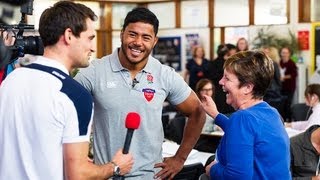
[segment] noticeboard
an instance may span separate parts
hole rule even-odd
[[[177,71],[181,71],[181,37],[159,37],[158,41],[156,45],[153,50],[153,56],[157,59],[163,64],[165,64],[172,67]]]

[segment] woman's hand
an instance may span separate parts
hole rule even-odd
[[[201,101],[202,108],[203,107],[207,114],[213,118],[215,118],[219,113],[218,111],[215,103],[211,97],[206,95],[203,95],[201,99],[202,103]]]

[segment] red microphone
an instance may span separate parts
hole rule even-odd
[[[140,115],[137,113],[135,112],[131,112],[127,114],[126,119],[125,125],[127,129],[127,132],[125,141],[123,150],[123,154],[128,154],[128,153],[130,146],[132,137],[134,130],[139,128],[140,122]]]

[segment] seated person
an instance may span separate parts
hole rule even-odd
[[[272,60],[266,57],[264,53],[260,51],[241,51],[228,58],[224,63],[224,73],[223,77],[219,82],[226,94],[226,102],[236,110],[229,118],[220,113],[211,97],[205,95],[202,101],[202,106],[208,115],[215,118],[215,123],[221,127],[224,131],[224,135],[222,138],[215,154],[216,160],[212,161],[206,168],[206,172],[210,177],[210,179],[277,179],[291,179],[290,168],[290,148],[288,136],[283,126],[279,113],[267,103],[263,101],[263,97],[272,79],[274,72]]]
[[[196,85],[196,91],[195,91],[199,99],[202,100],[204,95],[206,95],[214,99],[215,95],[215,87],[211,80],[204,78],[206,79],[201,79]],[[194,148],[200,151],[206,152],[213,153],[215,152],[220,140],[220,138],[215,138],[214,140],[205,136],[203,137],[204,136],[200,137],[197,143]],[[222,131],[221,128],[214,124],[214,119],[207,114],[206,116],[206,120],[205,125],[204,125],[202,130],[202,134],[210,134],[214,131]]]
[[[295,180],[301,179],[320,179],[319,172],[319,165],[320,161],[319,157],[320,151],[320,124],[312,126],[304,132],[291,138],[290,140],[291,162],[291,168],[292,178]]]
[[[305,94],[306,104],[312,108],[312,113],[309,118],[305,118],[308,120],[306,121],[298,121],[289,123],[285,123],[285,126],[293,129],[298,130],[302,132],[304,131],[313,125],[320,125],[320,100],[319,102],[320,96],[320,84],[311,84],[309,85],[308,85],[305,91]]]
[[[212,97],[213,99],[215,95],[215,88],[211,80],[204,78],[206,79],[202,79],[197,82],[195,91],[197,95],[200,100],[204,97],[202,96],[205,95]],[[206,121],[204,126],[202,132],[210,132],[214,131],[214,119],[208,115],[206,115]]]

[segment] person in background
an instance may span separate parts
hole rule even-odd
[[[266,47],[262,47],[262,51],[273,61],[274,69],[274,75],[270,85],[267,90],[265,94],[263,99],[273,107],[277,109],[280,114],[283,112],[283,102],[282,104],[283,97],[281,94],[281,80],[279,64],[276,62],[279,62],[279,58],[277,57],[278,53],[277,49],[273,47],[272,47],[264,46]]]
[[[133,111],[139,113],[141,117],[141,123],[140,128],[135,131],[132,140],[130,150],[136,160],[130,173],[124,177],[127,179],[142,180],[155,178],[164,179],[172,179],[183,167],[184,163],[199,137],[205,121],[205,113],[196,94],[191,89],[181,76],[172,68],[161,63],[150,55],[158,39],[157,35],[159,24],[157,17],[148,8],[138,7],[130,11],[125,18],[123,26],[120,35],[121,43],[121,47],[116,49],[111,55],[106,56],[99,60],[94,60],[88,68],[81,69],[74,78],[81,83],[93,96],[95,104],[94,124],[93,122],[94,142],[93,148],[95,163],[102,164],[111,160],[111,156],[118,148],[122,147],[126,136],[125,119],[127,113]],[[184,136],[177,152],[173,157],[162,159],[162,144],[164,140],[164,134],[161,119],[163,104],[166,99],[172,104],[176,106],[176,109],[188,117],[184,132]]]
[[[231,106],[226,103],[226,94],[219,83],[219,82],[223,76],[223,66],[225,62],[226,58],[227,60],[229,50],[226,45],[222,44],[218,46],[217,53],[218,57],[212,61],[209,62],[208,69],[208,73],[207,77],[212,81],[216,89],[215,98],[215,102],[217,105],[218,111],[224,114],[230,115],[234,110]]]
[[[214,100],[215,94],[215,88],[211,80],[205,78],[205,79],[200,79],[196,85],[196,89],[195,91],[197,95],[200,100],[202,99],[204,95],[206,95],[213,98]],[[214,119],[212,118],[208,115],[206,115],[206,121],[204,126],[202,132],[210,132],[214,131]]]
[[[293,180],[320,180],[320,160],[319,156],[320,152],[320,125],[314,125],[309,127],[306,131],[290,138],[291,165],[291,171]]]
[[[206,79],[202,79],[197,83],[196,87],[196,91],[195,91],[199,99],[202,100],[204,95],[206,95],[213,98],[214,100],[215,96],[215,87],[212,82],[211,80],[204,78]],[[197,143],[194,148],[195,149],[196,149],[203,152],[209,152],[214,153],[216,148],[216,147],[212,145],[212,140],[208,138],[199,138],[198,142]],[[215,131],[222,131],[221,128],[215,125],[214,124],[214,119],[208,115],[206,113],[206,120],[205,125],[204,125],[202,130],[202,134],[209,134]]]
[[[284,113],[282,116],[285,122],[290,122],[291,120],[291,106],[293,98],[294,93],[296,88],[297,68],[296,64],[295,64],[291,58],[291,51],[288,47],[284,47],[280,49],[280,56],[281,58],[280,63],[281,71],[280,69],[281,74],[282,88],[281,92],[284,97],[286,97],[285,103],[284,106]]]
[[[221,140],[216,153],[216,160],[206,167],[206,171],[211,179],[280,179],[290,179],[290,159],[289,138],[282,123],[280,115],[273,107],[263,101],[263,97],[272,79],[274,72],[272,60],[266,57],[264,53],[260,51],[242,51],[228,58],[224,65],[224,73],[223,78],[219,81],[227,95],[226,102],[232,106],[236,111],[228,118],[219,112],[212,98],[204,95],[204,99],[202,101],[202,105],[205,110],[211,117],[215,119],[215,124],[219,125],[224,131],[224,135]]]
[[[199,47],[195,47],[193,51],[193,58],[188,60],[186,65],[186,69],[184,77],[185,81],[188,82],[192,90],[195,90],[195,87],[197,83],[200,79],[205,78],[206,73],[207,75],[208,67],[208,62],[209,62],[205,57],[204,49],[203,48],[198,46]]]
[[[68,1],[59,1],[51,7],[45,10],[40,17],[39,32],[45,48],[44,55],[39,57],[33,64],[13,70],[0,86],[0,163],[0,179],[21,179],[40,180],[49,179],[60,180],[67,179],[71,180],[88,179],[105,179],[112,176],[117,165],[121,168],[121,175],[129,172],[133,164],[133,158],[131,154],[123,155],[121,149],[113,153],[114,157],[107,164],[96,165],[88,160],[89,138],[91,127],[92,108],[93,104],[91,95],[78,83],[69,76],[69,72],[74,68],[88,66],[90,56],[95,50],[94,40],[95,34],[94,21],[97,17],[91,9],[83,5]]]
[[[280,65],[280,60],[279,51],[276,47],[272,46],[267,46],[266,48],[268,49],[268,53],[267,55],[277,64],[278,64],[279,67]]]
[[[249,50],[249,45],[247,40],[243,37],[239,38],[236,44],[237,52],[241,51],[245,51]]]
[[[305,93],[306,105],[311,107],[312,114],[311,114],[308,119],[306,116],[307,121],[297,121],[293,122],[285,123],[286,127],[289,127],[296,130],[303,131],[307,130],[310,127],[314,125],[320,125],[320,100],[319,102],[320,96],[320,84],[309,84],[305,90]]]
[[[234,55],[237,51],[237,47],[235,45],[228,43],[226,45],[227,49],[228,47],[228,51],[227,55],[228,57]]]

